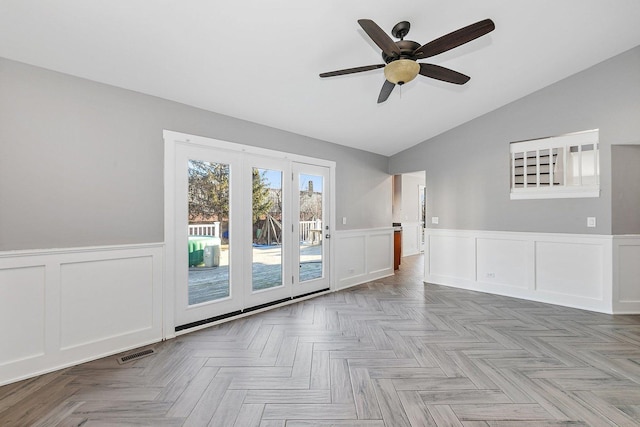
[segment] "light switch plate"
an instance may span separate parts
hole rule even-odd
[[[596,227],[596,217],[587,217],[587,227],[594,228]]]

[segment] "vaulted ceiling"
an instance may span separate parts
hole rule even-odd
[[[0,0],[0,56],[104,83],[184,103],[196,107],[336,143],[385,155],[392,155],[640,44],[640,0],[518,0],[386,1],[290,0],[115,0],[105,1],[69,0]],[[318,73],[345,68],[382,63],[379,49],[356,22],[362,18],[372,19],[388,33],[398,21],[411,21],[411,30],[406,38],[422,44],[464,26],[489,17],[495,22],[496,30],[469,43],[429,59],[420,61],[444,66],[471,76],[469,84],[458,86],[420,76],[393,93],[385,103],[375,103],[384,80],[382,69],[321,80]]]

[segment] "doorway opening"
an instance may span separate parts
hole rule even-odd
[[[416,255],[424,252],[425,247],[424,234],[426,223],[427,195],[426,178],[426,171],[417,171],[415,172],[399,174],[393,176],[393,202],[392,215],[394,225],[400,226],[402,231],[401,246],[401,251],[402,257]]]

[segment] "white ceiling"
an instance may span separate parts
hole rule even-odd
[[[0,0],[0,56],[191,105],[204,109],[312,137],[389,156],[640,44],[640,0],[451,0],[383,0],[118,0],[100,1],[78,0]],[[465,45],[422,62],[439,64],[471,76],[470,82],[460,87],[420,76],[393,93],[385,104],[375,103],[384,79],[382,69],[321,80],[319,72],[382,63],[379,50],[356,22],[361,18],[371,18],[388,33],[399,20],[411,21],[411,31],[406,38],[423,44],[449,32],[488,17],[496,23],[496,31]]]

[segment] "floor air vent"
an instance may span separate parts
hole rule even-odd
[[[117,358],[118,364],[122,364],[130,362],[149,356],[156,354],[155,349],[151,348],[146,349],[142,350],[126,355]]]

